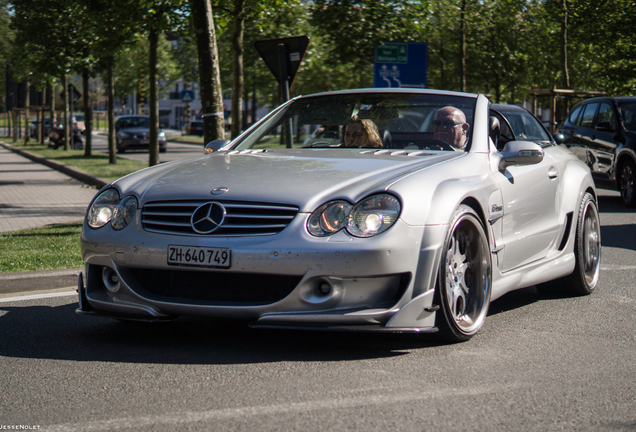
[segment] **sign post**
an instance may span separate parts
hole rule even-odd
[[[281,103],[287,102],[291,96],[289,91],[298,72],[300,65],[309,45],[310,39],[308,36],[298,36],[286,38],[255,41],[255,48],[259,54],[263,59],[279,83],[281,96]],[[288,125],[286,121],[282,132],[287,148],[293,148],[291,118]]]
[[[427,88],[427,82],[428,52],[428,47],[426,43],[387,42],[375,48],[374,75],[374,87],[407,88]]]

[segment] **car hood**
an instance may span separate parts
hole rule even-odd
[[[445,152],[432,152],[424,156],[362,154],[362,150],[327,149],[270,151],[260,153],[230,154],[222,152],[148,168],[120,179],[114,182],[124,195],[132,193],[140,198],[142,206],[145,202],[171,200],[206,199],[249,201],[296,205],[303,211],[310,211],[327,200],[342,198],[354,202],[369,193],[387,189],[390,184],[409,174],[461,156],[465,153]],[[212,191],[221,188],[228,188],[225,193],[216,196]]]

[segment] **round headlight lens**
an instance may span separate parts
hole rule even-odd
[[[135,197],[131,196],[126,196],[128,197],[123,198],[119,204],[115,209],[111,222],[112,227],[116,230],[120,230],[124,228],[134,220],[136,214],[137,208],[137,201]]]
[[[348,232],[357,237],[370,237],[382,233],[392,226],[399,217],[401,207],[399,201],[394,196],[386,194],[382,194],[369,197],[359,202],[349,214],[346,226]]]
[[[333,201],[322,206],[312,213],[308,221],[307,227],[309,232],[313,235],[318,236],[326,236],[331,235],[339,231],[345,226],[347,218],[352,207],[351,204],[344,201]]]
[[[115,210],[119,203],[119,193],[114,189],[108,189],[100,194],[94,201],[89,210],[87,216],[87,223],[92,228],[99,228],[107,224],[111,219]]]

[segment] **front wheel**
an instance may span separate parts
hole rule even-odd
[[[476,334],[483,324],[490,304],[492,274],[491,269],[491,258],[487,238],[480,219],[472,208],[461,204],[455,212],[444,245],[435,296],[435,303],[441,306],[436,317],[436,325],[439,329],[441,338],[450,342],[461,342],[469,339]]]

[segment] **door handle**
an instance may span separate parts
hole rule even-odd
[[[548,171],[548,176],[550,179],[554,179],[558,177],[558,170],[554,167],[550,167]]]

